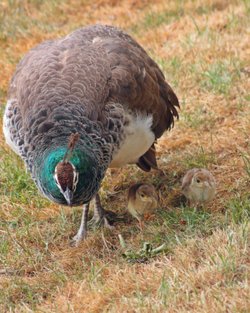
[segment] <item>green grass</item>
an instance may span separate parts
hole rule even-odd
[[[230,70],[229,64],[222,62],[217,62],[209,66],[209,68],[202,73],[203,79],[200,85],[209,91],[212,91],[224,94],[227,93],[232,84],[233,80],[233,74]]]
[[[183,121],[183,125],[184,124],[191,128],[195,129],[199,129],[204,130],[202,129],[210,128],[210,129],[215,125],[216,121],[216,117],[213,111],[210,110],[204,106],[198,106],[194,112],[191,112],[183,110],[183,113],[181,117],[181,121]]]
[[[183,14],[183,10],[179,9],[175,10],[165,11],[164,12],[158,13],[150,12],[145,16],[143,21],[142,26],[145,29],[151,29],[159,26],[163,24],[168,24],[174,20],[180,18]]]
[[[40,196],[38,191],[35,185],[30,176],[30,173],[26,172],[23,162],[13,152],[7,151],[0,147],[0,152],[3,156],[0,164],[1,179],[0,200],[0,204],[3,204],[8,198],[11,203],[17,203],[21,206],[23,205],[27,205],[31,203],[37,207],[37,209],[45,206],[49,203],[44,198]]]
[[[208,151],[205,147],[201,146],[195,149],[196,152],[194,157],[193,153],[189,153],[183,158],[182,162],[185,166],[187,168],[207,168],[211,165],[214,164],[216,164],[216,156],[212,150]]]
[[[34,284],[31,284],[24,279],[20,277],[16,277],[12,278],[9,284],[0,289],[0,308],[2,307],[3,312],[8,310],[12,310],[18,307],[19,303],[25,303],[31,310],[35,309],[38,304],[45,300],[50,296],[50,292],[54,290],[59,286],[62,285],[62,280],[59,276],[58,271],[56,275],[52,275],[53,277],[51,282],[41,280]]]
[[[226,214],[229,221],[235,224],[244,224],[248,222],[250,217],[250,196],[249,194],[247,195],[239,195],[231,199],[227,205],[226,206],[227,209]]]
[[[56,11],[60,10],[60,1],[56,0],[50,1],[26,1],[22,2],[13,0],[15,1],[8,1],[8,14],[6,14],[6,10],[3,9],[0,14],[0,39],[3,43],[11,38],[14,39],[27,36],[32,36],[32,30],[34,27],[44,32],[52,32],[57,26],[56,20],[53,24],[51,23],[46,23],[45,20],[35,17],[41,12],[45,13],[47,18],[56,14]],[[46,16],[44,14],[43,18]]]
[[[217,94],[229,95],[232,87],[241,76],[240,69],[242,65],[239,59],[233,59],[229,58],[225,60],[220,60],[216,59],[208,65],[201,60],[199,56],[195,63],[191,63],[187,65],[187,67],[194,80],[198,82],[203,90]],[[190,43],[192,45],[203,44],[199,41]],[[220,39],[217,38],[210,39],[215,42]]]
[[[177,10],[165,10],[162,12],[157,12],[149,11],[146,13],[141,21],[136,23],[132,25],[130,29],[133,33],[138,34],[142,33],[147,30],[156,28],[162,25],[165,25],[170,23],[177,19],[181,18],[181,16],[183,16],[184,11],[180,8],[175,9]]]

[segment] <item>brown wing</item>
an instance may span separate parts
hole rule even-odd
[[[129,110],[136,112],[142,112],[145,114],[152,114],[153,120],[152,128],[156,139],[160,137],[164,131],[174,126],[174,118],[178,118],[177,108],[179,107],[179,102],[174,92],[165,80],[164,76],[158,66],[136,42],[129,36],[125,38],[102,38],[99,43],[104,47],[110,61],[112,75],[110,81],[110,92],[109,96],[111,100],[119,102],[127,106]],[[157,168],[154,144],[139,160],[137,165],[145,171],[150,171],[151,168]]]
[[[170,129],[174,123],[174,117],[178,118],[177,106],[179,108],[179,103],[177,98],[170,86],[167,84],[161,71],[157,65],[146,53],[143,49],[129,42],[118,39],[109,38],[107,39],[103,39],[103,45],[108,54],[110,60],[112,76],[110,82],[110,98],[113,100],[127,105],[130,110],[142,112],[153,115],[153,121],[152,130],[154,131],[156,138],[160,137],[166,129]]]
[[[33,138],[38,134],[46,132],[56,123],[52,118],[56,113],[58,103],[85,103],[85,110],[89,109],[90,114],[101,114],[104,104],[110,101],[116,101],[123,104],[130,110],[135,112],[139,111],[145,114],[152,114],[153,118],[152,129],[156,138],[160,137],[166,129],[170,129],[174,123],[174,117],[178,118],[177,108],[179,105],[178,100],[171,88],[166,82],[162,73],[157,65],[137,43],[129,35],[114,27],[98,25],[80,29],[62,39],[46,42],[31,50],[20,63],[12,80],[9,92],[9,99],[17,99],[17,106],[21,113],[20,125],[24,123],[28,135],[30,127],[37,132],[29,136]],[[150,170],[151,167],[156,167],[155,150],[153,145],[139,160],[138,166],[145,170]],[[74,107],[63,106],[63,109],[77,116]]]
[[[156,169],[158,168],[156,158],[156,152],[154,144],[153,144],[148,151],[141,156],[138,161],[137,164],[138,167],[147,172],[151,170],[151,168]]]

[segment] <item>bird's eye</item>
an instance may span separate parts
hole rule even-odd
[[[143,194],[141,194],[141,197],[144,198],[146,196]]]
[[[198,182],[196,183],[200,183],[201,182],[200,179],[195,180]]]

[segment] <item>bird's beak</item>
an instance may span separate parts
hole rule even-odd
[[[67,187],[65,191],[64,193],[63,191],[63,195],[66,200],[68,205],[71,206],[72,206],[73,194],[73,192]]]

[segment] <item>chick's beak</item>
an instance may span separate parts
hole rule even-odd
[[[63,195],[66,200],[68,205],[71,206],[72,206],[73,194],[73,192],[67,187],[65,191],[64,190]]]
[[[150,199],[151,198],[145,195],[142,199],[143,202],[148,202]]]

